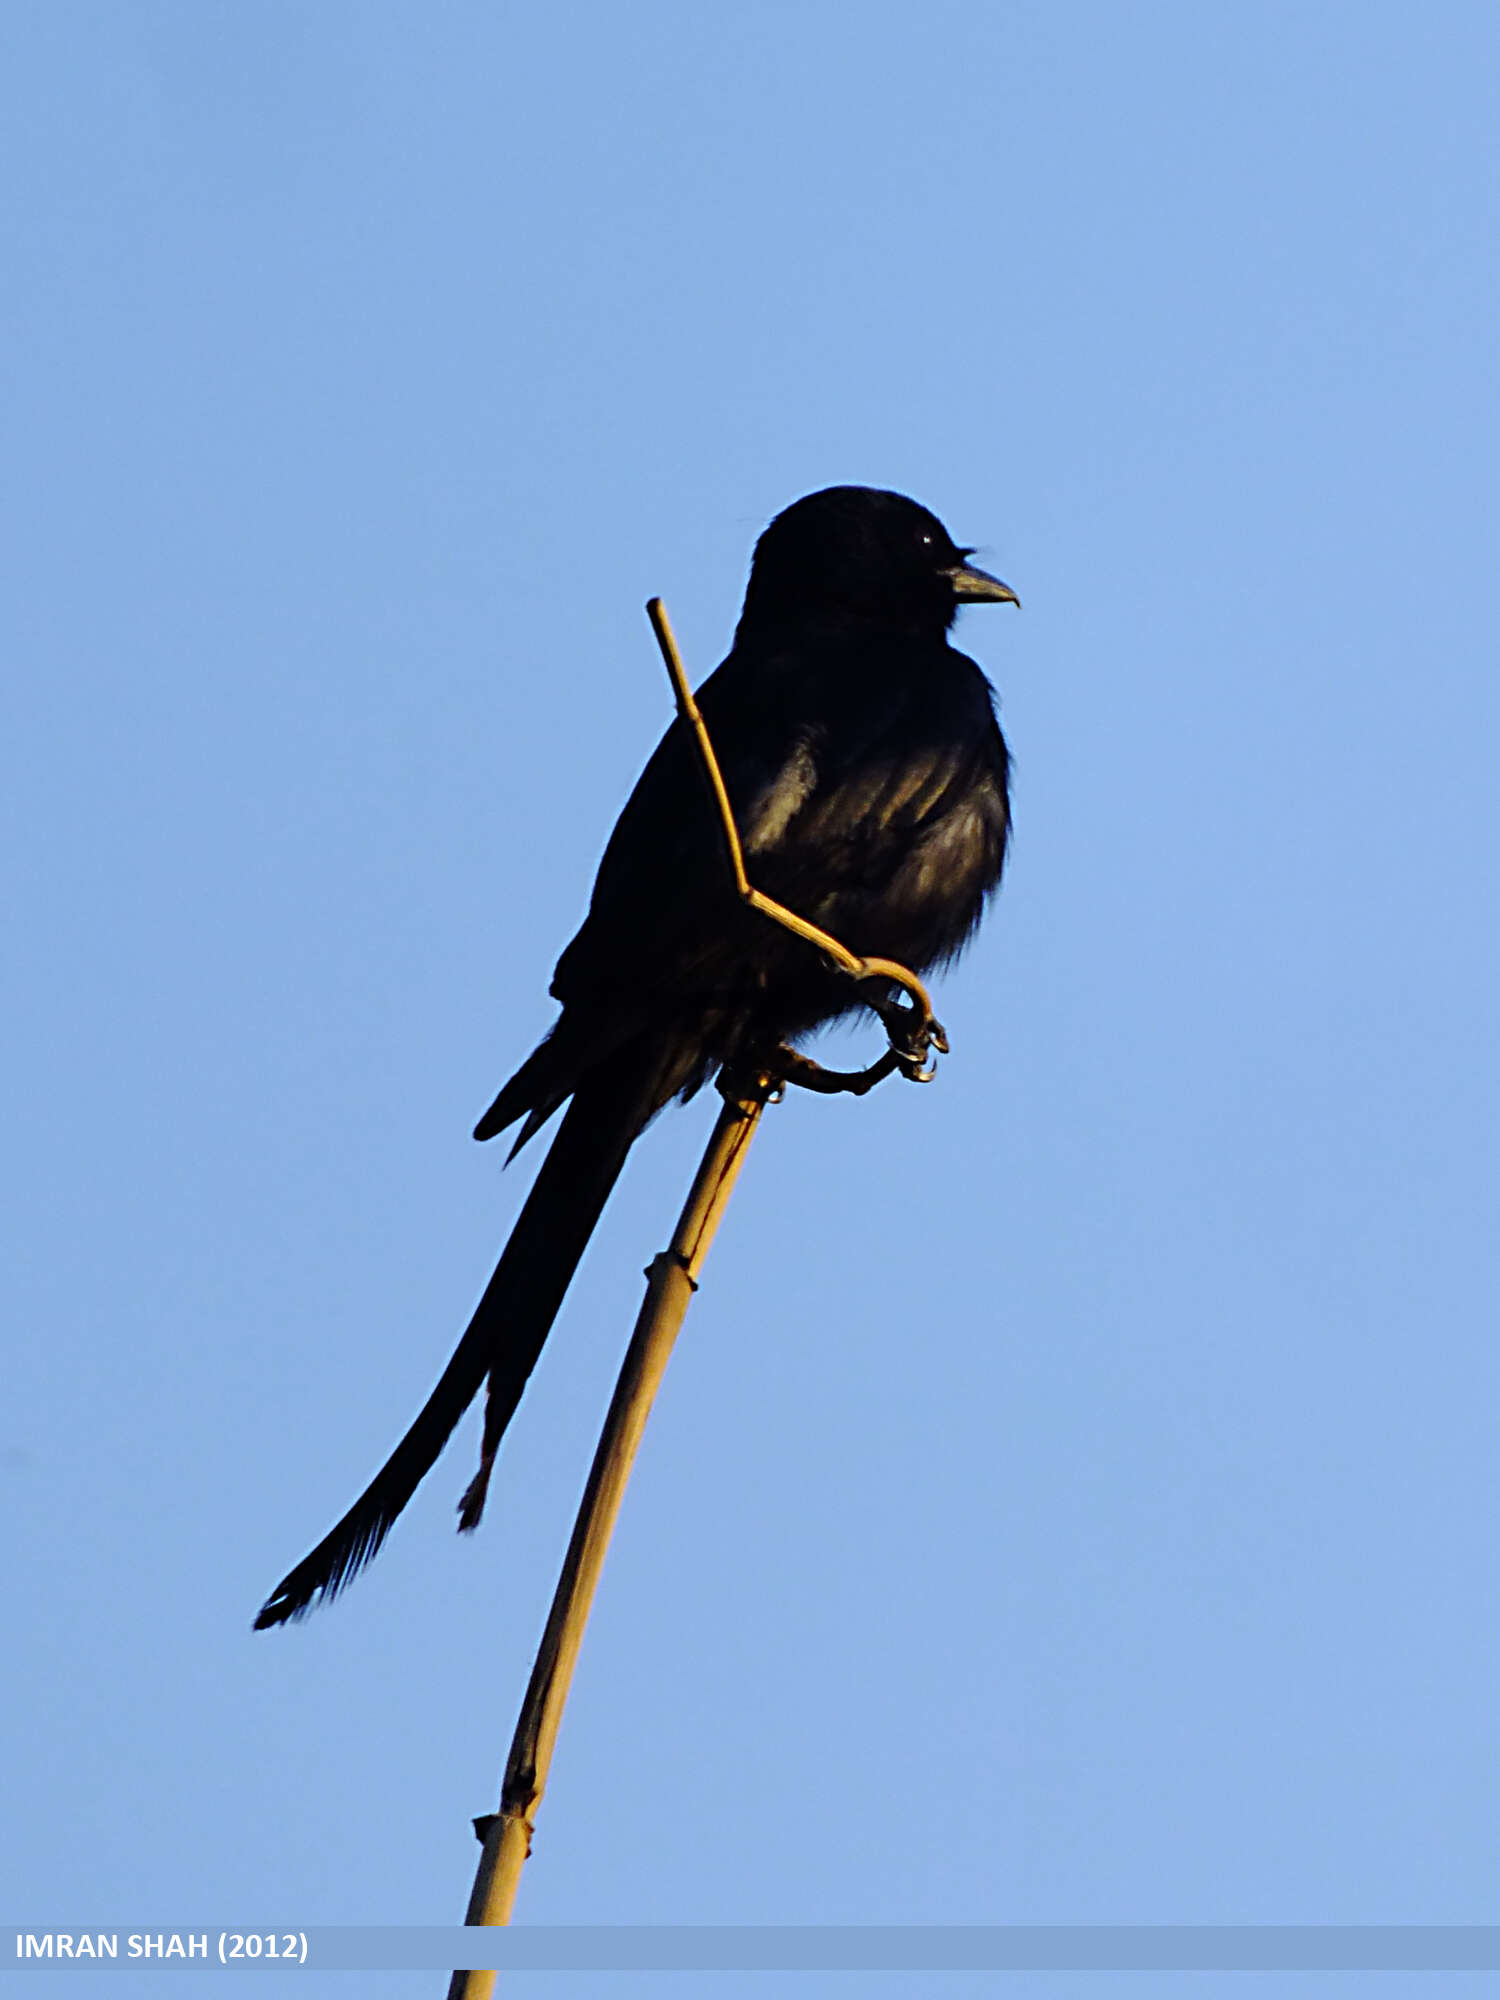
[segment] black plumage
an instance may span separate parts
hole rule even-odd
[[[1007,587],[971,565],[933,514],[900,494],[843,486],[802,498],[775,519],[760,538],[732,651],[698,692],[756,887],[863,955],[890,958],[921,972],[952,957],[971,934],[1000,878],[1008,835],[1007,755],[985,676],[946,636],[960,602],[1016,601]],[[325,1540],[279,1584],[255,1621],[262,1628],[300,1615],[318,1595],[334,1593],[372,1556],[488,1376],[489,1388],[480,1467],[460,1506],[461,1527],[478,1524],[493,1459],[585,1246],[634,1139],[667,1100],[860,1004],[852,988],[817,952],[735,899],[706,787],[686,729],[674,725],[652,755],[605,848],[586,921],[559,960],[551,990],[563,1009],[552,1031],[509,1081],[475,1128],[481,1140],[520,1124],[520,1146],[568,1099],[572,1101],[468,1329],[424,1408],[377,1478]]]

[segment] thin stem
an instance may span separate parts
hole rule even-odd
[[[691,690],[663,600],[653,596],[645,607],[672,683],[679,713],[693,734],[702,767],[715,800],[729,865],[738,895],[748,905],[822,951],[840,969],[857,982],[879,978],[901,987],[909,995],[918,1020],[930,1028],[934,1022],[930,998],[924,985],[909,968],[884,958],[861,958],[827,932],[756,889],[748,880],[740,837],[726,787],[707,727]]]
[[[644,1428],[703,1264],[768,1097],[769,1078],[759,1077],[729,1090],[668,1248],[648,1267],[648,1286],[604,1426],[511,1747],[499,1809],[489,1825],[465,1921],[474,1926],[507,1925],[550,1767],[560,1722],[598,1579]],[[449,1990],[450,2000],[487,2000],[494,1988],[494,1971],[455,1971]]]

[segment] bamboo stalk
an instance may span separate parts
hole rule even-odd
[[[468,1926],[507,1925],[548,1776],[562,1714],[598,1579],[644,1428],[703,1264],[771,1089],[769,1077],[760,1076],[725,1091],[725,1100],[669,1246],[649,1266],[647,1291],[607,1415],[508,1758],[499,1811],[490,1822],[465,1921]],[[490,2000],[496,1976],[494,1971],[462,1970],[453,1973],[448,2000]]]
[[[882,958],[859,958],[828,933],[756,890],[748,880],[738,829],[711,739],[690,687],[663,603],[654,597],[646,607],[674,689],[679,714],[692,735],[720,820],[728,866],[738,896],[764,916],[807,941],[856,982],[880,981],[904,990],[911,1007],[893,1025],[892,1010],[872,999],[892,1038],[889,1053],[861,1073],[829,1072],[787,1048],[777,1050],[770,1070],[719,1082],[725,1100],[669,1246],[648,1267],[646,1294],[610,1405],[509,1754],[498,1813],[490,1817],[465,1923],[476,1928],[508,1925],[549,1770],[563,1711],[602,1566],[644,1427],[703,1264],[765,1105],[777,1085],[790,1081],[823,1091],[862,1094],[895,1069],[923,1082],[933,1074],[924,1064],[927,1047],[948,1048],[922,982],[906,967]],[[495,1971],[458,1970],[452,1975],[448,2000],[490,2000]]]

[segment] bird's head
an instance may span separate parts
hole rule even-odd
[[[940,521],[923,506],[896,492],[849,486],[828,488],[798,500],[773,519],[756,545],[740,628],[742,633],[821,615],[853,616],[913,630],[946,631],[961,604],[971,602],[1020,603],[1010,587],[968,562],[971,551],[955,544]]]

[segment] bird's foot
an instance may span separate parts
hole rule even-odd
[[[910,1081],[931,1081],[937,1071],[931,1057],[936,1054],[948,1054],[950,1045],[943,1026],[932,1013],[924,995],[912,992],[903,1000],[888,990],[883,993],[865,993],[866,1001],[880,1019],[887,1035],[894,1064]]]

